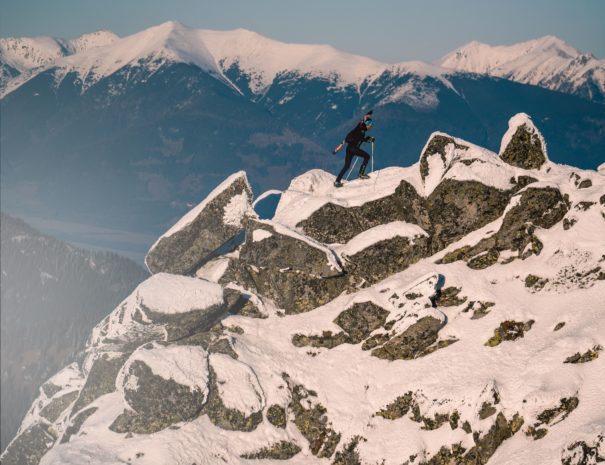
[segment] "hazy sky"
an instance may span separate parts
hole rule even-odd
[[[599,58],[605,58],[605,0],[508,0],[504,1],[482,0],[366,0],[309,0],[299,1],[277,0],[66,0],[0,0],[0,37],[43,35],[71,38],[100,29],[109,29],[122,37],[168,20],[176,20],[192,27],[223,30],[241,27],[253,30],[271,38],[286,42],[331,44],[342,50],[389,62],[412,60],[434,61],[455,48],[475,39],[492,45],[509,44],[548,35],[556,35],[581,51],[590,52]]]

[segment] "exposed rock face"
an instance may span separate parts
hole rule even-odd
[[[214,191],[186,217],[178,223],[152,247],[146,258],[146,263],[151,273],[165,272],[186,275],[191,274],[205,262],[212,257],[212,253],[234,240],[242,228],[242,224],[247,216],[253,215],[251,206],[252,194],[244,172],[240,172],[230,177]]]
[[[491,347],[499,345],[502,341],[513,341],[524,336],[525,332],[529,331],[535,321],[531,320],[524,322],[519,322],[511,320],[503,321],[494,331],[494,335],[484,344]]]
[[[224,282],[233,281],[264,296],[271,298],[289,313],[298,313],[308,311],[328,302],[350,286],[350,278],[343,274],[343,270],[335,254],[326,247],[314,244],[303,237],[278,230],[269,223],[250,220],[246,232],[246,241],[240,250],[239,258],[231,260],[230,267],[220,280]],[[260,233],[263,240],[257,240]]]
[[[532,255],[540,255],[543,245],[534,234],[536,227],[547,229],[561,221],[569,209],[569,204],[558,189],[552,187],[538,188],[527,187],[519,196],[518,203],[506,212],[499,230],[491,236],[482,240],[474,246],[467,246],[449,253],[442,260],[443,264],[462,259],[467,260],[470,268],[479,269],[490,266],[497,262],[500,252],[506,250],[517,252],[517,257],[523,259]]]
[[[358,207],[347,208],[331,203],[326,204],[314,212],[306,219],[297,224],[307,235],[315,239],[328,244],[335,243],[345,243],[362,232],[376,226],[396,221],[404,221],[410,223],[417,224],[424,229],[429,225],[428,215],[423,199],[412,185],[402,180],[393,194],[379,199],[370,201]]]
[[[18,436],[7,448],[2,457],[2,462],[7,464],[16,465],[37,465],[46,452],[53,446],[56,440],[56,433],[48,426],[40,424],[34,424]]]
[[[449,145],[451,149],[467,150],[468,146],[456,143],[454,139],[443,134],[436,134],[431,137],[425,149],[421,155],[420,162],[420,171],[422,179],[424,180],[428,177],[430,172],[429,165],[429,160],[436,155],[440,158],[442,164],[441,169],[442,172],[446,170],[451,157],[446,152]]]
[[[503,138],[500,156],[506,163],[524,169],[538,169],[547,161],[546,148],[542,136],[533,124],[528,116],[524,114],[519,114],[509,120],[509,129]]]

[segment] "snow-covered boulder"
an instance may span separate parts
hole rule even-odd
[[[213,255],[212,253],[225,246],[236,237],[242,229],[245,219],[249,217],[255,217],[252,207],[252,193],[245,172],[241,171],[230,176],[211,192],[205,199],[182,218],[160,238],[151,248],[146,257],[145,262],[151,273],[166,272],[185,275],[191,274]]]
[[[499,154],[500,158],[510,165],[525,169],[540,169],[548,160],[545,140],[528,115],[524,113],[519,113],[510,119],[508,125],[508,129],[502,139]]]

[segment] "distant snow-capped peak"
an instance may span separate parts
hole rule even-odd
[[[542,86],[550,89],[574,93],[586,85],[585,97],[592,98],[590,86],[594,84],[602,95],[605,91],[605,61],[596,59],[593,55],[580,52],[562,40],[554,36],[546,36],[541,38],[511,45],[493,46],[475,41],[469,43],[447,54],[437,62],[441,66],[459,71],[478,73],[501,77],[523,83]]]
[[[279,74],[291,72],[300,75],[326,78],[341,86],[352,85],[359,86],[366,80],[370,81],[385,71],[395,74],[409,74],[428,75],[442,79],[446,71],[438,66],[419,62],[406,62],[394,64],[383,63],[369,58],[340,51],[330,45],[293,44],[276,41],[249,30],[241,29],[218,31],[191,28],[175,21],[169,21],[123,38],[119,38],[108,31],[100,31],[69,42],[67,46],[62,42],[46,38],[61,49],[51,57],[41,62],[38,66],[57,68],[58,79],[70,72],[76,72],[88,86],[126,66],[145,64],[153,70],[162,62],[181,62],[195,65],[230,84],[225,72],[234,66],[250,78],[250,91],[261,94],[272,83]],[[23,83],[22,79],[8,87],[8,93]],[[86,45],[94,43],[94,47]]]

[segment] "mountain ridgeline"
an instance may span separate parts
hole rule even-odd
[[[292,178],[310,169],[339,170],[342,159],[328,155],[366,110],[375,109],[375,166],[410,165],[435,127],[496,151],[510,115],[521,111],[531,114],[549,142],[551,160],[584,168],[596,168],[603,160],[605,107],[598,101],[486,75],[471,74],[420,62],[388,64],[340,52],[330,47],[279,43],[245,30],[220,32],[191,29],[177,23],[166,23],[122,39],[105,38],[78,52],[52,59],[43,66],[26,68],[2,87],[2,198],[6,208],[25,216],[44,217],[51,211],[55,218],[158,235],[229,174],[244,168],[254,190],[284,189]],[[12,63],[4,52],[4,63]]]
[[[20,423],[37,394],[38,388],[49,376],[68,363],[74,361],[76,356],[84,347],[91,328],[142,281],[147,277],[145,270],[131,261],[110,253],[85,251],[40,233],[21,220],[1,213],[1,250],[2,258],[1,295],[2,347],[1,410],[2,450],[6,447],[17,431]]]
[[[432,133],[413,166],[385,168],[336,189],[333,175],[317,168],[295,178],[281,195],[274,217],[260,220],[253,208],[254,193],[243,170],[224,179],[209,195],[157,239],[145,258],[152,275],[94,328],[82,356],[46,381],[2,459],[3,464],[49,465],[134,463],[147,464],[251,464],[279,460],[286,464],[384,465],[588,465],[605,460],[603,397],[605,393],[603,298],[605,294],[605,259],[601,245],[605,232],[605,174],[553,163],[543,135],[526,113],[511,117],[498,154],[443,132]]]

